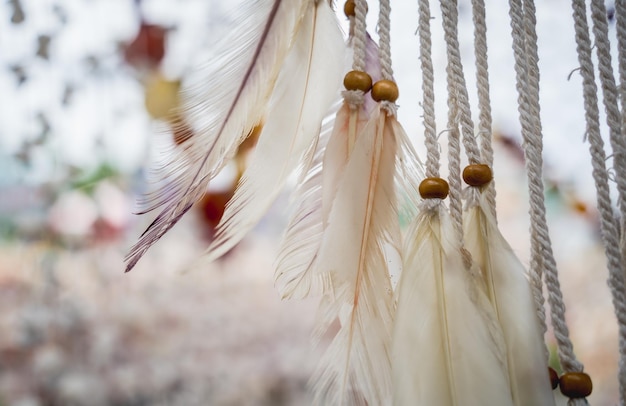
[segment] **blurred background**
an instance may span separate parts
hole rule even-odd
[[[273,287],[273,260],[285,221],[289,187],[255,231],[221,261],[185,273],[206,247],[252,145],[247,145],[207,192],[206,197],[128,274],[123,274],[123,255],[151,220],[151,216],[134,216],[137,198],[150,189],[147,172],[161,150],[184,140],[169,127],[180,119],[169,111],[178,104],[177,92],[190,71],[209,59],[213,44],[228,30],[236,30],[231,13],[242,0],[4,0],[0,5],[0,406],[81,405],[309,405],[306,383],[320,351],[309,342],[317,305],[312,301],[281,302]],[[542,76],[542,117],[544,121],[547,199],[551,229],[575,350],[595,382],[591,405],[617,404],[617,328],[609,294],[584,129],[583,110],[569,1],[563,0],[538,2],[538,29]],[[499,219],[502,230],[522,260],[528,264],[528,210],[523,155],[520,144],[508,11],[505,1],[488,0],[487,8]],[[399,118],[420,151],[422,146],[416,2],[392,2],[392,45],[395,73],[401,89]],[[443,130],[445,121],[445,49],[438,11],[432,8],[438,120]],[[470,95],[475,104],[471,11],[469,0],[460,0],[460,37]],[[368,21],[374,35],[378,8],[371,3]],[[611,1],[607,2],[612,39],[615,44]],[[338,16],[345,30],[342,4],[338,4]]]

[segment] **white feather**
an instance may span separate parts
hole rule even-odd
[[[312,294],[317,295],[330,289],[330,280],[327,274],[317,273],[313,274],[314,264],[323,234],[322,205],[322,165],[325,152],[335,121],[331,120],[322,131],[309,169],[297,187],[292,197],[291,208],[293,212],[281,242],[279,253],[276,260],[275,277],[275,284],[282,299],[302,299]]]
[[[316,269],[316,260],[338,185],[352,148],[358,135],[362,132],[376,106],[370,95],[366,93],[364,105],[352,110],[345,101],[336,115],[332,132],[319,146],[315,163],[307,175],[305,182],[298,186],[294,203],[295,211],[291,218],[281,245],[275,275],[276,283],[282,298],[303,298],[309,295],[319,295],[332,288],[329,275]],[[377,45],[368,35],[366,45],[366,69],[375,79],[380,77],[380,67]]]
[[[328,219],[328,223],[319,253],[318,264],[320,272],[328,272],[331,278],[333,289],[324,299],[320,308],[321,318],[320,332],[338,317],[341,326],[322,359],[313,379],[315,391],[314,403],[324,405],[387,405],[391,399],[390,339],[393,311],[393,300],[384,248],[388,245],[398,248],[397,234],[398,224],[395,200],[394,180],[397,145],[388,118],[377,109],[366,127],[357,139],[341,178]]]
[[[237,29],[223,41],[221,48],[204,70],[198,72],[192,80],[198,88],[191,87],[183,94],[185,102],[182,114],[186,123],[191,126],[187,141],[174,150],[160,170],[165,184],[147,199],[148,208],[142,213],[163,207],[161,212],[132,248],[127,256],[127,271],[133,268],[142,255],[180,219],[205,192],[209,182],[235,153],[240,143],[257,124],[261,122],[281,66],[291,46],[309,0],[259,0],[249,2],[242,8],[240,16],[236,18]]]
[[[488,405],[509,406],[513,404],[507,379],[504,347],[487,298],[463,265],[459,246],[455,241],[455,231],[443,204],[439,204],[434,210],[422,210],[408,231],[405,243],[403,272],[397,289],[398,302],[394,328],[393,353],[394,405],[401,406],[426,405],[449,406],[484,406]]]
[[[525,269],[499,231],[482,195],[477,205],[466,210],[464,223],[466,247],[472,254],[474,261],[481,269],[486,291],[502,329],[507,349],[508,374],[515,406],[548,406],[556,404],[550,383],[545,346],[529,283],[525,275]]]
[[[338,94],[344,67],[345,43],[336,17],[326,0],[316,4],[311,2],[291,50],[280,73],[275,91],[271,99],[269,112],[252,160],[226,209],[218,227],[217,235],[208,251],[208,260],[215,259],[228,251],[249,232],[265,213],[284,185],[288,177],[296,170],[313,146],[319,133],[322,121]]]

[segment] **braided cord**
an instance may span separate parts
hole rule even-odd
[[[456,0],[441,1],[442,20],[446,45],[448,63],[446,68],[448,97],[448,130],[450,202],[449,206],[452,219],[460,241],[466,266],[471,265],[471,255],[464,249],[463,234],[462,203],[462,189],[460,161],[461,155],[460,131],[463,136],[463,142],[470,164],[480,163],[480,152],[474,134],[474,126],[471,115],[467,90],[460,53],[458,38],[458,6]]]
[[[516,0],[509,0],[515,62],[516,82],[518,93],[518,105],[523,137],[529,188],[530,209],[531,253],[530,273],[536,307],[545,331],[545,312],[543,308],[543,299],[541,281],[542,274],[547,288],[552,321],[561,365],[566,372],[581,372],[584,366],[576,359],[565,320],[565,307],[558,278],[558,272],[552,249],[547,223],[544,197],[542,168],[543,164],[542,152],[543,148],[539,101],[539,78],[535,7],[532,0]],[[584,399],[570,399],[570,406],[587,404]]]
[[[487,37],[487,30],[484,0],[472,0],[472,14],[474,29],[474,48],[476,71],[477,92],[479,107],[479,121],[478,126],[482,161],[486,164],[493,170],[493,159],[494,154],[492,144],[492,122],[489,79]],[[496,194],[495,183],[492,179],[485,191],[487,203],[490,208],[494,219],[496,218]]]
[[[619,328],[619,349],[620,353],[619,370],[620,400],[623,405],[626,401],[626,289],[620,241],[619,229],[614,217],[611,202],[603,140],[600,136],[597,91],[591,56],[591,42],[586,17],[586,9],[584,0],[573,0],[573,5],[577,36],[583,44],[579,49],[579,54],[584,53],[583,58],[579,59],[583,76],[585,97],[585,111],[592,113],[593,127],[587,131],[592,159],[594,181],[596,182],[598,208],[601,218],[601,228],[609,273],[608,284],[610,288]],[[618,102],[618,92],[613,75],[605,5],[596,1],[591,1],[591,13],[603,98],[614,156],[614,166],[616,170],[616,179],[620,200],[619,205],[622,217],[626,218],[626,179],[625,144],[622,135],[622,118],[620,114]],[[589,92],[589,97],[585,94]]]
[[[423,100],[422,104],[424,112],[423,117],[425,143],[427,151],[426,166],[426,177],[439,177],[440,154],[439,145],[437,139],[435,113],[434,74],[432,59],[432,47],[430,21],[431,17],[429,0],[419,0],[419,25],[418,29],[420,48],[420,56],[422,76],[422,86]]]

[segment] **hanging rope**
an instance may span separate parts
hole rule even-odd
[[[477,92],[479,108],[479,115],[478,134],[481,140],[481,155],[483,163],[493,169],[492,126],[492,121],[490,95],[488,62],[487,53],[487,30],[484,0],[472,0],[472,15],[474,27],[474,48],[476,72]],[[492,179],[485,191],[488,204],[491,209],[491,213],[496,219],[496,204],[495,200],[496,194],[495,183]]]
[[[390,13],[391,11],[390,0],[380,0],[380,5],[378,25],[380,59],[382,70],[382,78],[386,80],[393,80],[393,74],[391,58],[390,33]]]
[[[584,0],[573,0],[572,4],[576,35],[577,49],[583,83],[583,93],[585,109],[585,118],[587,123],[586,137],[589,141],[592,161],[593,175],[597,192],[597,204],[600,215],[600,224],[609,272],[609,279],[608,283],[611,290],[616,314],[619,326],[619,340],[620,356],[618,380],[619,378],[621,405],[625,402],[624,395],[626,388],[626,295],[624,282],[619,230],[614,217],[611,201],[604,143],[601,136],[598,100],[598,91],[595,81],[594,68],[592,58],[592,48]]]
[[[543,189],[542,167],[543,163],[542,152],[543,148],[539,101],[539,78],[535,10],[533,0],[509,0],[513,43],[520,120],[524,142],[524,149],[529,187],[531,231],[531,259],[530,268],[531,278],[537,310],[540,317],[544,317],[542,288],[540,282],[542,274],[547,288],[553,326],[561,365],[566,372],[582,372],[584,366],[576,359],[565,320],[565,308],[558,278],[558,272],[552,249],[547,223]],[[570,399],[570,406],[587,404],[585,399]]]
[[[355,15],[351,17],[351,21],[354,21],[353,44],[354,53],[353,60],[353,70],[358,71],[365,71],[366,59],[366,53],[365,49],[366,45],[366,17],[367,9],[366,0],[354,0],[355,8]]]
[[[616,33],[618,44],[618,60],[620,84],[618,88],[622,107],[622,129],[623,133],[626,133],[626,55],[626,5],[624,0],[615,0],[615,9]],[[626,219],[622,219],[623,223]]]
[[[514,54],[516,63],[515,68],[516,74],[520,120],[522,129],[522,134],[528,134],[531,130],[528,102],[526,92],[526,75],[523,60],[523,56],[525,52],[524,47],[522,7],[518,0],[509,0]],[[543,294],[542,272],[543,262],[540,254],[541,247],[536,238],[531,238],[531,251],[536,254],[531,254],[529,274],[536,308],[544,335],[547,330],[545,310],[545,300]],[[536,205],[531,204],[531,210],[536,211],[535,218],[542,216],[540,210],[534,207],[542,207],[543,188],[541,185],[541,190],[534,191],[530,190],[530,198],[538,200]],[[532,176],[536,177],[538,172],[541,179],[541,166],[537,169],[535,164],[527,161],[526,165],[530,175],[530,170],[536,173]],[[536,226],[531,220],[531,233]]]
[[[578,55],[583,79],[583,94],[585,102],[585,117],[587,121],[587,135],[592,161],[594,180],[596,184],[598,207],[600,214],[600,223],[609,272],[608,286],[610,287],[619,327],[619,348],[620,354],[618,378],[620,386],[620,396],[621,404],[625,403],[626,383],[626,292],[620,245],[619,227],[613,214],[604,146],[600,131],[600,123],[597,90],[591,55],[591,45],[584,0],[573,0],[574,20]],[[604,100],[607,111],[607,121],[611,121],[610,128],[612,139],[614,136],[613,132],[622,130],[615,127],[619,119],[616,90],[611,67],[607,30],[605,18],[601,18],[603,5],[592,5],[592,16],[599,64],[604,73],[600,75],[603,85]],[[617,170],[618,189],[625,174],[617,169],[617,155],[614,162]],[[626,207],[622,198],[620,208]],[[611,112],[607,104],[611,104]]]
[[[381,75],[382,79],[379,83],[383,86],[378,89],[384,88],[389,90],[395,92],[394,102],[387,100],[379,100],[382,109],[389,115],[396,116],[397,112],[397,105],[394,103],[397,98],[397,86],[394,81],[393,76],[391,53],[390,20],[391,9],[390,0],[380,0],[379,5],[379,16],[377,28],[379,36],[379,58],[381,66]],[[375,90],[373,94],[378,93]]]
[[[613,164],[616,170],[615,179],[619,195],[619,207],[622,218],[626,218],[626,138],[622,136],[622,119],[619,108],[617,87],[614,78],[608,33],[608,25],[604,3],[594,0],[591,3],[591,18],[593,23],[592,28],[595,39],[594,45],[597,52],[599,76],[602,89],[603,101],[605,109],[611,144],[613,151]]]
[[[344,80],[344,86],[347,80],[353,82],[351,84],[357,83],[365,78],[365,81],[369,80],[369,85],[363,86],[359,86],[368,89],[371,84],[371,79],[366,72],[366,46],[367,34],[366,21],[367,5],[366,0],[354,0],[347,3],[344,9],[350,20],[350,29],[353,52],[352,72],[349,72]],[[364,102],[365,91],[361,89],[349,85],[350,89],[342,92],[344,99],[348,104],[351,110],[355,110],[362,106]],[[358,82],[354,82],[355,78]]]
[[[447,52],[448,63],[446,68],[448,96],[449,166],[450,202],[449,206],[451,215],[460,240],[465,264],[469,268],[471,264],[471,254],[464,249],[463,236],[462,203],[462,189],[460,161],[461,151],[459,126],[462,133],[463,144],[470,164],[477,164],[481,161],[480,152],[474,134],[474,125],[472,120],[466,83],[463,70],[458,40],[458,6],[455,0],[441,2],[442,19]]]
[[[427,177],[439,177],[439,169],[440,151],[436,132],[434,82],[434,72],[431,54],[432,52],[432,45],[430,29],[430,22],[431,18],[429,0],[419,0],[419,26],[420,56],[422,76],[423,112],[423,119],[425,142],[427,153],[425,173]]]

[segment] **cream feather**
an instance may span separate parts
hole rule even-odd
[[[302,298],[311,294],[319,295],[331,288],[329,275],[316,270],[316,261],[331,207],[340,179],[357,136],[363,130],[376,106],[370,95],[366,93],[364,104],[356,108],[351,108],[345,100],[335,118],[332,133],[321,144],[316,155],[316,160],[303,183],[298,187],[293,205],[295,209],[282,242],[275,272],[275,281],[282,298]],[[366,68],[374,78],[380,78],[380,67],[377,45],[368,35],[366,45]]]
[[[333,101],[337,98],[344,68],[345,43],[335,14],[326,1],[311,2],[279,77],[270,105],[268,116],[251,163],[247,169],[217,228],[217,236],[209,248],[207,260],[215,259],[227,252],[248,233],[266,212],[284,185],[288,177],[298,168],[318,137],[322,120],[328,113]]]
[[[515,406],[545,406],[554,405],[555,401],[549,378],[545,346],[529,283],[525,275],[525,269],[497,228],[496,223],[482,194],[476,205],[467,209],[465,213],[465,234],[466,248],[472,253],[474,261],[481,269],[487,294],[495,310],[497,318],[502,328],[507,350],[508,374]],[[474,193],[480,193],[478,190],[470,190]]]
[[[314,376],[315,404],[328,405],[388,405],[391,399],[390,346],[393,311],[393,300],[385,253],[385,246],[398,247],[397,234],[398,228],[394,184],[397,143],[387,116],[377,108],[363,132],[359,134],[337,188],[318,258],[319,270],[330,274],[333,290],[324,297],[320,309],[321,331],[338,317],[341,326],[322,359]]]
[[[236,19],[237,30],[225,38],[220,49],[207,67],[197,72],[191,80],[197,87],[191,86],[183,95],[185,100],[183,116],[192,129],[189,139],[171,153],[161,169],[164,185],[147,199],[147,208],[143,213],[162,207],[161,211],[132,248],[126,258],[128,271],[133,268],[144,253],[170,229],[204,194],[209,182],[235,153],[239,144],[263,118],[281,66],[291,46],[305,11],[311,0],[258,0],[247,2]]]
[[[398,302],[394,328],[393,353],[394,405],[481,406],[489,405],[508,406],[513,405],[507,378],[503,342],[488,301],[482,290],[464,267],[459,245],[456,241],[454,228],[443,204],[437,204],[435,208],[422,210],[407,232],[404,249],[403,270],[397,290]],[[429,205],[435,201],[425,201]]]
[[[323,234],[321,201],[322,165],[324,154],[335,120],[331,120],[322,131],[311,165],[294,192],[290,206],[292,212],[288,225],[281,242],[279,253],[277,257],[274,277],[276,286],[282,299],[302,299],[312,294],[317,294],[326,291],[330,288],[330,280],[327,274],[318,273],[314,276],[312,271]]]

